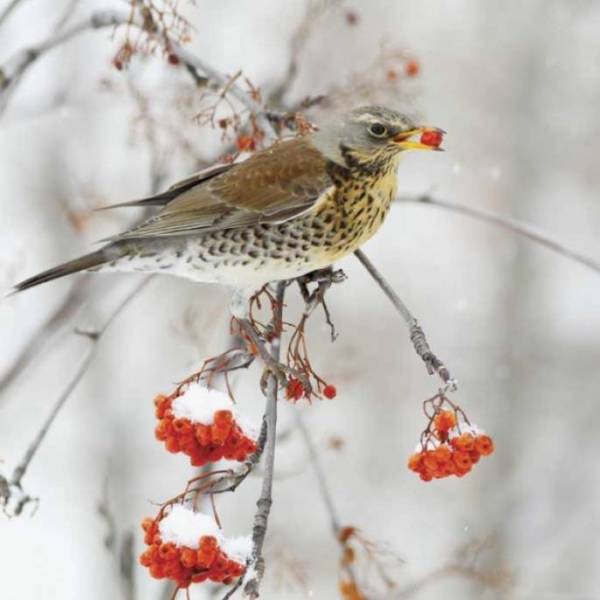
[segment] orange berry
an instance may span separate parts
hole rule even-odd
[[[172,423],[173,430],[179,435],[184,435],[192,431],[192,425],[190,421],[186,418],[177,418]]]
[[[458,477],[462,477],[469,472],[470,472],[471,468],[471,466],[467,467],[469,468],[459,468],[457,467],[455,474]]]
[[[450,461],[452,457],[452,452],[448,446],[444,445],[439,445],[434,451],[434,455],[438,463],[444,463]]]
[[[469,452],[470,457],[473,464],[476,464],[479,460],[481,455],[480,454],[477,450],[476,447],[475,449]]]
[[[155,523],[154,519],[150,518],[144,518],[141,524],[142,530],[145,532],[149,531],[154,525]]]
[[[416,453],[409,456],[408,467],[409,469],[415,472],[419,472],[422,468],[422,453]]]
[[[475,445],[475,441],[473,435],[470,433],[464,433],[451,441],[452,445],[458,450],[469,452],[474,449]]]
[[[232,430],[232,423],[216,423],[211,426],[211,432],[212,442],[216,445],[222,446],[224,444]]]
[[[406,62],[405,67],[405,72],[408,77],[414,77],[418,75],[420,71],[420,66],[419,62],[415,59],[411,59]]]
[[[147,549],[140,555],[139,560],[140,564],[145,567],[149,567],[152,563],[152,553],[150,549]]]
[[[161,394],[160,394],[155,397],[154,401],[155,407],[155,414],[158,419],[163,419],[164,415],[166,409],[170,403],[169,398]]]
[[[455,415],[452,411],[444,410],[437,413],[434,418],[434,425],[435,429],[441,432],[447,432],[451,429],[456,425],[456,419]]]
[[[453,453],[452,459],[458,470],[470,469],[472,464],[471,458],[469,452],[458,450]]]
[[[210,535],[206,535],[200,537],[199,544],[199,549],[204,550],[212,550],[218,547],[218,543],[216,537]]]
[[[183,566],[187,568],[193,568],[196,564],[197,555],[197,551],[193,549],[188,547],[183,547],[180,554],[180,559]]]
[[[150,565],[149,570],[150,574],[153,578],[160,579],[165,577],[165,574],[163,566],[159,563],[154,563]]]
[[[163,418],[158,424],[155,429],[155,437],[160,441],[165,441],[171,432],[171,422],[169,419]]]
[[[213,418],[215,424],[228,424],[232,423],[233,419],[233,413],[229,410],[220,410],[215,412]]]
[[[195,426],[195,434],[196,438],[200,444],[200,445],[204,446],[208,446],[211,442],[211,427],[203,424],[199,424]]]
[[[159,548],[158,554],[161,559],[165,561],[170,561],[177,557],[178,552],[175,544],[171,542],[167,542],[162,544]]]
[[[166,450],[172,453],[176,453],[180,451],[180,447],[179,440],[174,436],[170,436],[166,439],[165,444]]]
[[[430,481],[434,478],[433,477],[429,472],[421,472],[419,475],[422,480],[425,481]]]
[[[438,462],[435,456],[433,451],[428,450],[424,452],[423,459],[423,464],[426,470],[433,473],[438,467]]]
[[[493,441],[490,436],[484,435],[479,435],[475,440],[475,448],[481,455],[486,456],[494,452],[494,446]]]
[[[223,449],[220,447],[214,447],[216,448],[211,448],[207,455],[207,459],[211,462],[215,462],[221,460],[223,457]]]
[[[202,452],[192,452],[194,453],[190,454],[191,462],[192,466],[200,467],[206,464],[207,460]]]

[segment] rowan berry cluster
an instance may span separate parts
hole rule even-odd
[[[168,514],[161,512],[156,519],[146,518],[141,524],[145,533],[144,542],[149,547],[140,555],[139,562],[148,569],[153,578],[174,580],[179,588],[187,588],[192,583],[200,583],[208,580],[225,584],[231,584],[244,573],[246,556],[250,549],[250,538],[229,539],[224,537],[212,517],[186,508],[182,505],[174,505]]]
[[[233,404],[227,395],[216,390],[210,390],[198,383],[191,383],[169,396],[159,395],[155,398],[155,413],[159,422],[155,430],[155,437],[164,443],[167,450],[173,453],[182,452],[191,458],[191,465],[198,466],[224,459],[243,461],[257,449],[254,433],[243,427],[235,413]]]
[[[443,478],[453,475],[461,477],[468,473],[481,457],[489,455],[494,451],[494,445],[492,439],[481,430],[465,421],[460,423],[458,419],[456,410],[444,410],[438,409],[430,420],[428,427],[423,433],[421,440],[416,452],[410,456],[408,463],[409,469],[417,473],[424,482]]]

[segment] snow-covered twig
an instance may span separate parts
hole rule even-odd
[[[528,224],[481,208],[474,208],[448,201],[435,198],[429,195],[423,195],[414,197],[399,197],[396,201],[405,203],[409,202],[434,206],[465,215],[497,226],[522,236],[533,242],[541,245],[567,258],[585,266],[595,272],[600,274],[600,261],[572,249],[543,232]]]
[[[390,300],[404,320],[409,330],[410,337],[416,352],[424,362],[429,374],[437,373],[444,383],[454,388],[456,387],[456,383],[451,377],[449,370],[441,360],[432,352],[422,329],[415,318],[395,291],[362,250],[358,249],[354,253],[357,258],[366,269]]]
[[[101,328],[93,332],[83,334],[91,341],[87,351],[80,365],[57,400],[49,414],[24,454],[21,460],[14,469],[10,479],[0,476],[0,490],[6,490],[0,498],[0,504],[6,505],[10,499],[10,495],[15,488],[22,489],[22,480],[33,458],[43,441],[55,419],[66,402],[83,377],[95,356],[98,346],[98,341],[119,315],[138,294],[153,276],[147,277],[132,290],[117,307]]]

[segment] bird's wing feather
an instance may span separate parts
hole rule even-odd
[[[198,185],[230,169],[234,164],[222,164],[212,166],[197,172],[185,179],[174,184],[165,191],[152,196],[121,203],[113,204],[103,207],[97,210],[107,210],[116,208],[131,207],[164,206],[171,202],[174,198],[190,188]]]
[[[118,236],[112,240],[184,235],[202,231],[219,230],[253,225],[262,222],[279,222],[290,219],[309,209],[332,184],[326,170],[326,161],[318,150],[305,137],[278,143],[210,179],[174,187],[175,196],[159,213],[137,227]]]

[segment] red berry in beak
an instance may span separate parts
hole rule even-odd
[[[435,147],[439,147],[442,142],[443,138],[443,134],[441,132],[433,130],[429,130],[422,133],[420,140],[422,144],[429,146]]]

